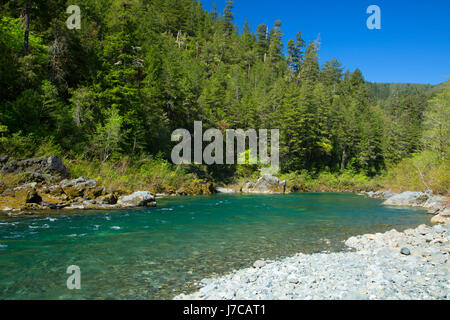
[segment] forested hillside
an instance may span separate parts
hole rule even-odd
[[[385,100],[392,95],[396,95],[401,94],[405,92],[430,93],[437,87],[432,85],[426,84],[402,83],[375,83],[367,82],[367,86],[368,86],[371,93],[374,97],[380,100]]]
[[[300,29],[295,39],[289,41],[284,55],[282,21],[274,21],[272,25],[236,26],[233,21],[233,1],[228,0],[225,12],[206,12],[199,1],[185,0],[56,0],[50,1],[8,0],[0,7],[0,108],[1,152],[19,157],[53,153],[88,163],[117,163],[124,159],[135,164],[146,158],[169,160],[173,144],[170,140],[172,131],[178,128],[192,129],[194,121],[203,121],[203,128],[281,129],[280,160],[282,172],[350,172],[373,176],[426,148],[438,157],[438,167],[448,162],[449,134],[449,85],[436,93],[427,91],[428,87],[404,87],[400,90],[367,84],[360,70],[346,70],[336,58],[319,65],[320,42],[303,38]],[[71,3],[81,7],[81,29],[68,30],[66,9]],[[235,166],[207,168],[213,178],[241,170]]]

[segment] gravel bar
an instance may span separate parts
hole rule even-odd
[[[349,252],[304,254],[300,254],[277,261],[267,261],[259,260],[254,263],[253,267],[235,271],[228,275],[222,277],[202,280],[199,284],[201,288],[196,293],[178,295],[173,299],[206,300],[245,300],[249,299],[262,300],[308,300],[327,299],[336,300],[427,299],[449,300],[450,294],[450,244],[449,240],[450,224],[431,226],[421,225],[414,229],[408,229],[403,232],[393,230],[383,233],[361,235],[350,238],[344,242],[349,247]]]

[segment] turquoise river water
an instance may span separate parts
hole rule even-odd
[[[381,206],[381,201],[353,194],[324,193],[316,194],[258,195],[220,195],[197,197],[179,197],[158,200],[158,207],[137,210],[71,212],[63,211],[46,215],[18,218],[0,217],[0,299],[170,299],[182,292],[188,292],[196,289],[195,282],[203,278],[225,274],[233,270],[250,266],[257,259],[272,259],[285,257],[300,252],[307,253],[344,250],[343,240],[353,235],[386,231],[395,228],[399,230],[429,222],[429,217],[420,209]],[[78,265],[81,271],[81,290],[67,290],[66,282],[69,275],[66,271],[69,265]]]

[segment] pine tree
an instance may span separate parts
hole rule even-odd
[[[225,29],[229,35],[230,34],[232,33],[233,27],[234,13],[232,12],[234,0],[227,0],[226,2],[227,4],[224,10],[224,17]]]
[[[288,60],[288,64],[294,75],[296,75],[299,73],[301,64],[303,59],[303,49],[305,45],[305,42],[302,37],[303,36],[301,32],[299,31],[296,35],[296,41],[295,41],[291,39],[288,41],[287,48],[288,54],[287,58]]]
[[[257,27],[256,33],[257,43],[257,52],[260,59],[260,61],[266,61],[266,58],[269,46],[268,31],[268,27],[264,24],[262,24]]]
[[[310,41],[307,47],[305,52],[305,56],[301,66],[299,75],[300,81],[304,81],[315,82],[318,80],[319,75],[318,52],[318,47],[316,43],[312,41]]]
[[[271,29],[269,35],[269,48],[268,52],[271,64],[272,63],[276,63],[280,61],[284,58],[282,53],[283,47],[282,38],[283,34],[281,30],[281,26],[282,24],[280,20],[277,20],[274,25],[274,28]]]

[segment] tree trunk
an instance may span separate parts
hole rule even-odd
[[[343,171],[345,168],[347,155],[346,153],[346,149],[344,148],[342,155],[340,170]]]
[[[79,101],[77,101],[76,105],[75,122],[77,126],[80,126],[81,124],[81,102]]]
[[[53,54],[52,61],[52,67],[51,84],[53,85],[55,84],[57,68],[57,62],[59,55],[60,52],[58,35],[58,24],[56,24],[55,27],[55,39],[51,48],[52,56]]]
[[[25,8],[25,26],[24,45],[24,54],[25,56],[28,55],[29,47],[29,30],[30,12],[30,6],[29,1],[26,1]]]
[[[199,44],[197,39],[196,44],[196,58],[198,61],[199,55]]]

